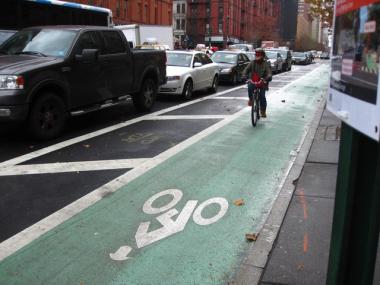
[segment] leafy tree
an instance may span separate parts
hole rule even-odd
[[[331,27],[334,13],[334,0],[305,0],[305,4],[306,3],[310,4],[310,16],[314,18],[322,19],[322,23],[326,23],[327,26]]]

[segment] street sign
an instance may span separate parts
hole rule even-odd
[[[379,37],[380,19],[378,12],[380,8],[379,0],[341,0],[336,2],[335,13],[334,38],[332,54],[330,86],[329,96],[327,104],[327,108],[347,124],[364,134],[379,142],[380,139],[380,107],[379,76],[379,65],[380,43]]]

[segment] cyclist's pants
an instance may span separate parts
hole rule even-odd
[[[260,105],[260,109],[263,111],[265,111],[267,106],[267,102],[266,98],[265,93],[266,90],[264,88],[260,88],[259,97]],[[253,97],[253,92],[256,87],[254,84],[250,83],[248,83],[248,95],[251,100]]]

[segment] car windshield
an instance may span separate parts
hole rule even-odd
[[[304,53],[300,52],[295,52],[294,51],[293,56],[298,57],[303,57],[306,55]]]
[[[18,32],[0,46],[0,52],[4,54],[14,55],[15,54],[29,54],[42,56],[65,57],[76,35],[76,31],[48,29],[42,29],[40,30],[26,30]]]
[[[267,50],[266,55],[269,59],[277,59],[277,52],[268,52]]]
[[[167,52],[167,66],[173,66],[190,67],[193,55],[192,54],[182,53],[173,53]]]
[[[251,61],[255,59],[255,53],[251,52],[253,53],[246,53],[246,54]]]
[[[217,63],[221,63],[236,64],[237,60],[237,54],[230,53],[226,53],[216,52],[211,57],[212,60]]]
[[[0,44],[4,43],[4,42],[14,34],[15,34],[15,31],[0,31]]]
[[[236,44],[234,45],[230,45],[231,48],[239,49],[241,50],[248,51],[249,49],[247,45],[241,44]]]

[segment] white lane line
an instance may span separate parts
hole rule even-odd
[[[190,146],[211,134],[250,110],[251,108],[247,107],[217,123],[188,139],[151,159],[104,185],[56,212],[6,240],[0,244],[0,262],[4,259],[49,231],[97,202],[107,195],[116,191],[130,182],[166,160]],[[302,79],[302,77],[283,87],[274,93],[279,93],[290,85],[294,84]],[[320,68],[316,68],[312,73],[316,72]]]
[[[56,173],[71,172],[94,171],[100,170],[121,169],[134,168],[146,162],[149,158],[141,158],[137,159],[128,159],[110,160],[88,161],[75,162],[53,163],[40,164],[26,165],[18,165],[7,168],[0,170],[0,176],[4,176],[19,175]]]
[[[96,137],[113,131],[135,123],[145,120],[150,120],[154,117],[190,105],[221,95],[229,93],[242,88],[242,85],[234,88],[230,89],[211,95],[203,97],[199,99],[188,102],[149,114],[140,117],[121,123],[90,133],[68,140],[55,144],[27,154],[5,161],[0,164],[0,169],[10,166],[22,163],[35,158],[52,152],[74,144]]]
[[[209,119],[224,119],[231,115],[160,115],[162,116],[157,116],[150,119],[151,120],[193,120],[202,119],[200,120]]]
[[[247,96],[243,96],[245,97],[215,97],[210,99],[216,100],[215,99],[219,100],[220,99],[227,100],[225,99],[230,100],[234,100],[238,99],[239,100],[247,100]]]

